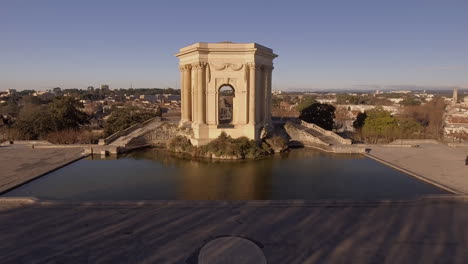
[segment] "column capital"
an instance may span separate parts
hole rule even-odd
[[[191,66],[192,68],[197,69],[204,69],[206,67],[207,63],[205,62],[196,62],[198,63],[193,63]]]
[[[191,70],[192,66],[191,64],[187,64],[183,65],[179,65],[179,70],[182,72],[186,71]]]
[[[263,69],[263,67],[264,65],[257,63],[249,63],[247,64],[250,69],[255,70],[259,70]]]
[[[264,70],[269,71],[271,71],[275,68],[273,66],[269,65],[263,65]]]

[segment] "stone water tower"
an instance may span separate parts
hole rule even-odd
[[[222,42],[220,43],[196,43],[181,49],[176,55],[179,59],[179,68],[181,72],[181,110],[182,114],[180,125],[192,128],[194,133],[192,140],[193,145],[203,145],[216,138],[224,131],[233,138],[244,136],[250,139],[259,140],[262,128],[268,129],[271,125],[271,91],[273,60],[277,55],[270,49],[255,43],[242,43]]]

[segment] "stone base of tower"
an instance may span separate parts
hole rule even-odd
[[[251,124],[237,125],[233,125],[229,124],[223,125],[197,124],[193,123],[192,126],[193,133],[193,137],[190,139],[192,144],[195,146],[199,146],[207,144],[211,141],[217,138],[224,132],[229,136],[233,138],[246,137],[253,140],[260,141],[261,137],[261,131],[265,124],[249,125]]]
[[[192,126],[192,122],[187,120],[180,120],[179,125],[178,124],[179,128],[191,128]]]

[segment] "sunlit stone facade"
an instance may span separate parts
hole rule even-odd
[[[181,126],[190,126],[194,133],[192,143],[196,145],[202,145],[219,136],[222,131],[235,138],[245,136],[251,139],[259,140],[262,129],[271,127],[271,91],[273,60],[277,55],[270,49],[255,43],[239,43],[223,42],[221,43],[198,43],[182,48],[176,56],[180,59],[179,66],[181,74]],[[220,88],[230,87],[232,91],[224,102],[221,97]],[[227,112],[228,118],[223,117]]]

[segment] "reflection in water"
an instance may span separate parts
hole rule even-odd
[[[287,153],[255,161],[225,161],[195,160],[177,157],[161,149],[145,149],[117,157],[113,156],[104,158],[100,156],[89,157],[74,163],[9,192],[4,196],[31,196],[46,199],[85,200],[145,200],[178,199],[201,200],[299,199],[315,200],[320,199],[382,199],[409,198],[429,194],[444,194],[442,190],[392,169],[358,154],[331,154],[309,149],[296,149]]]
[[[177,192],[179,199],[197,200],[204,199],[230,200],[263,199],[268,199],[271,192],[271,161],[267,159],[254,161],[214,161],[201,159],[195,160],[174,155],[161,150],[149,150],[141,152],[135,152],[126,156],[136,159],[156,160],[168,167],[177,167],[181,169],[176,177],[178,189]]]
[[[213,199],[234,200],[257,199],[268,199],[268,195],[271,191],[270,174],[271,176],[271,167],[267,167],[249,162],[237,164],[238,168],[232,168],[232,164],[214,164],[218,166],[211,166],[207,164],[190,164],[190,166],[184,166],[181,174],[180,185],[180,195],[181,199]]]

